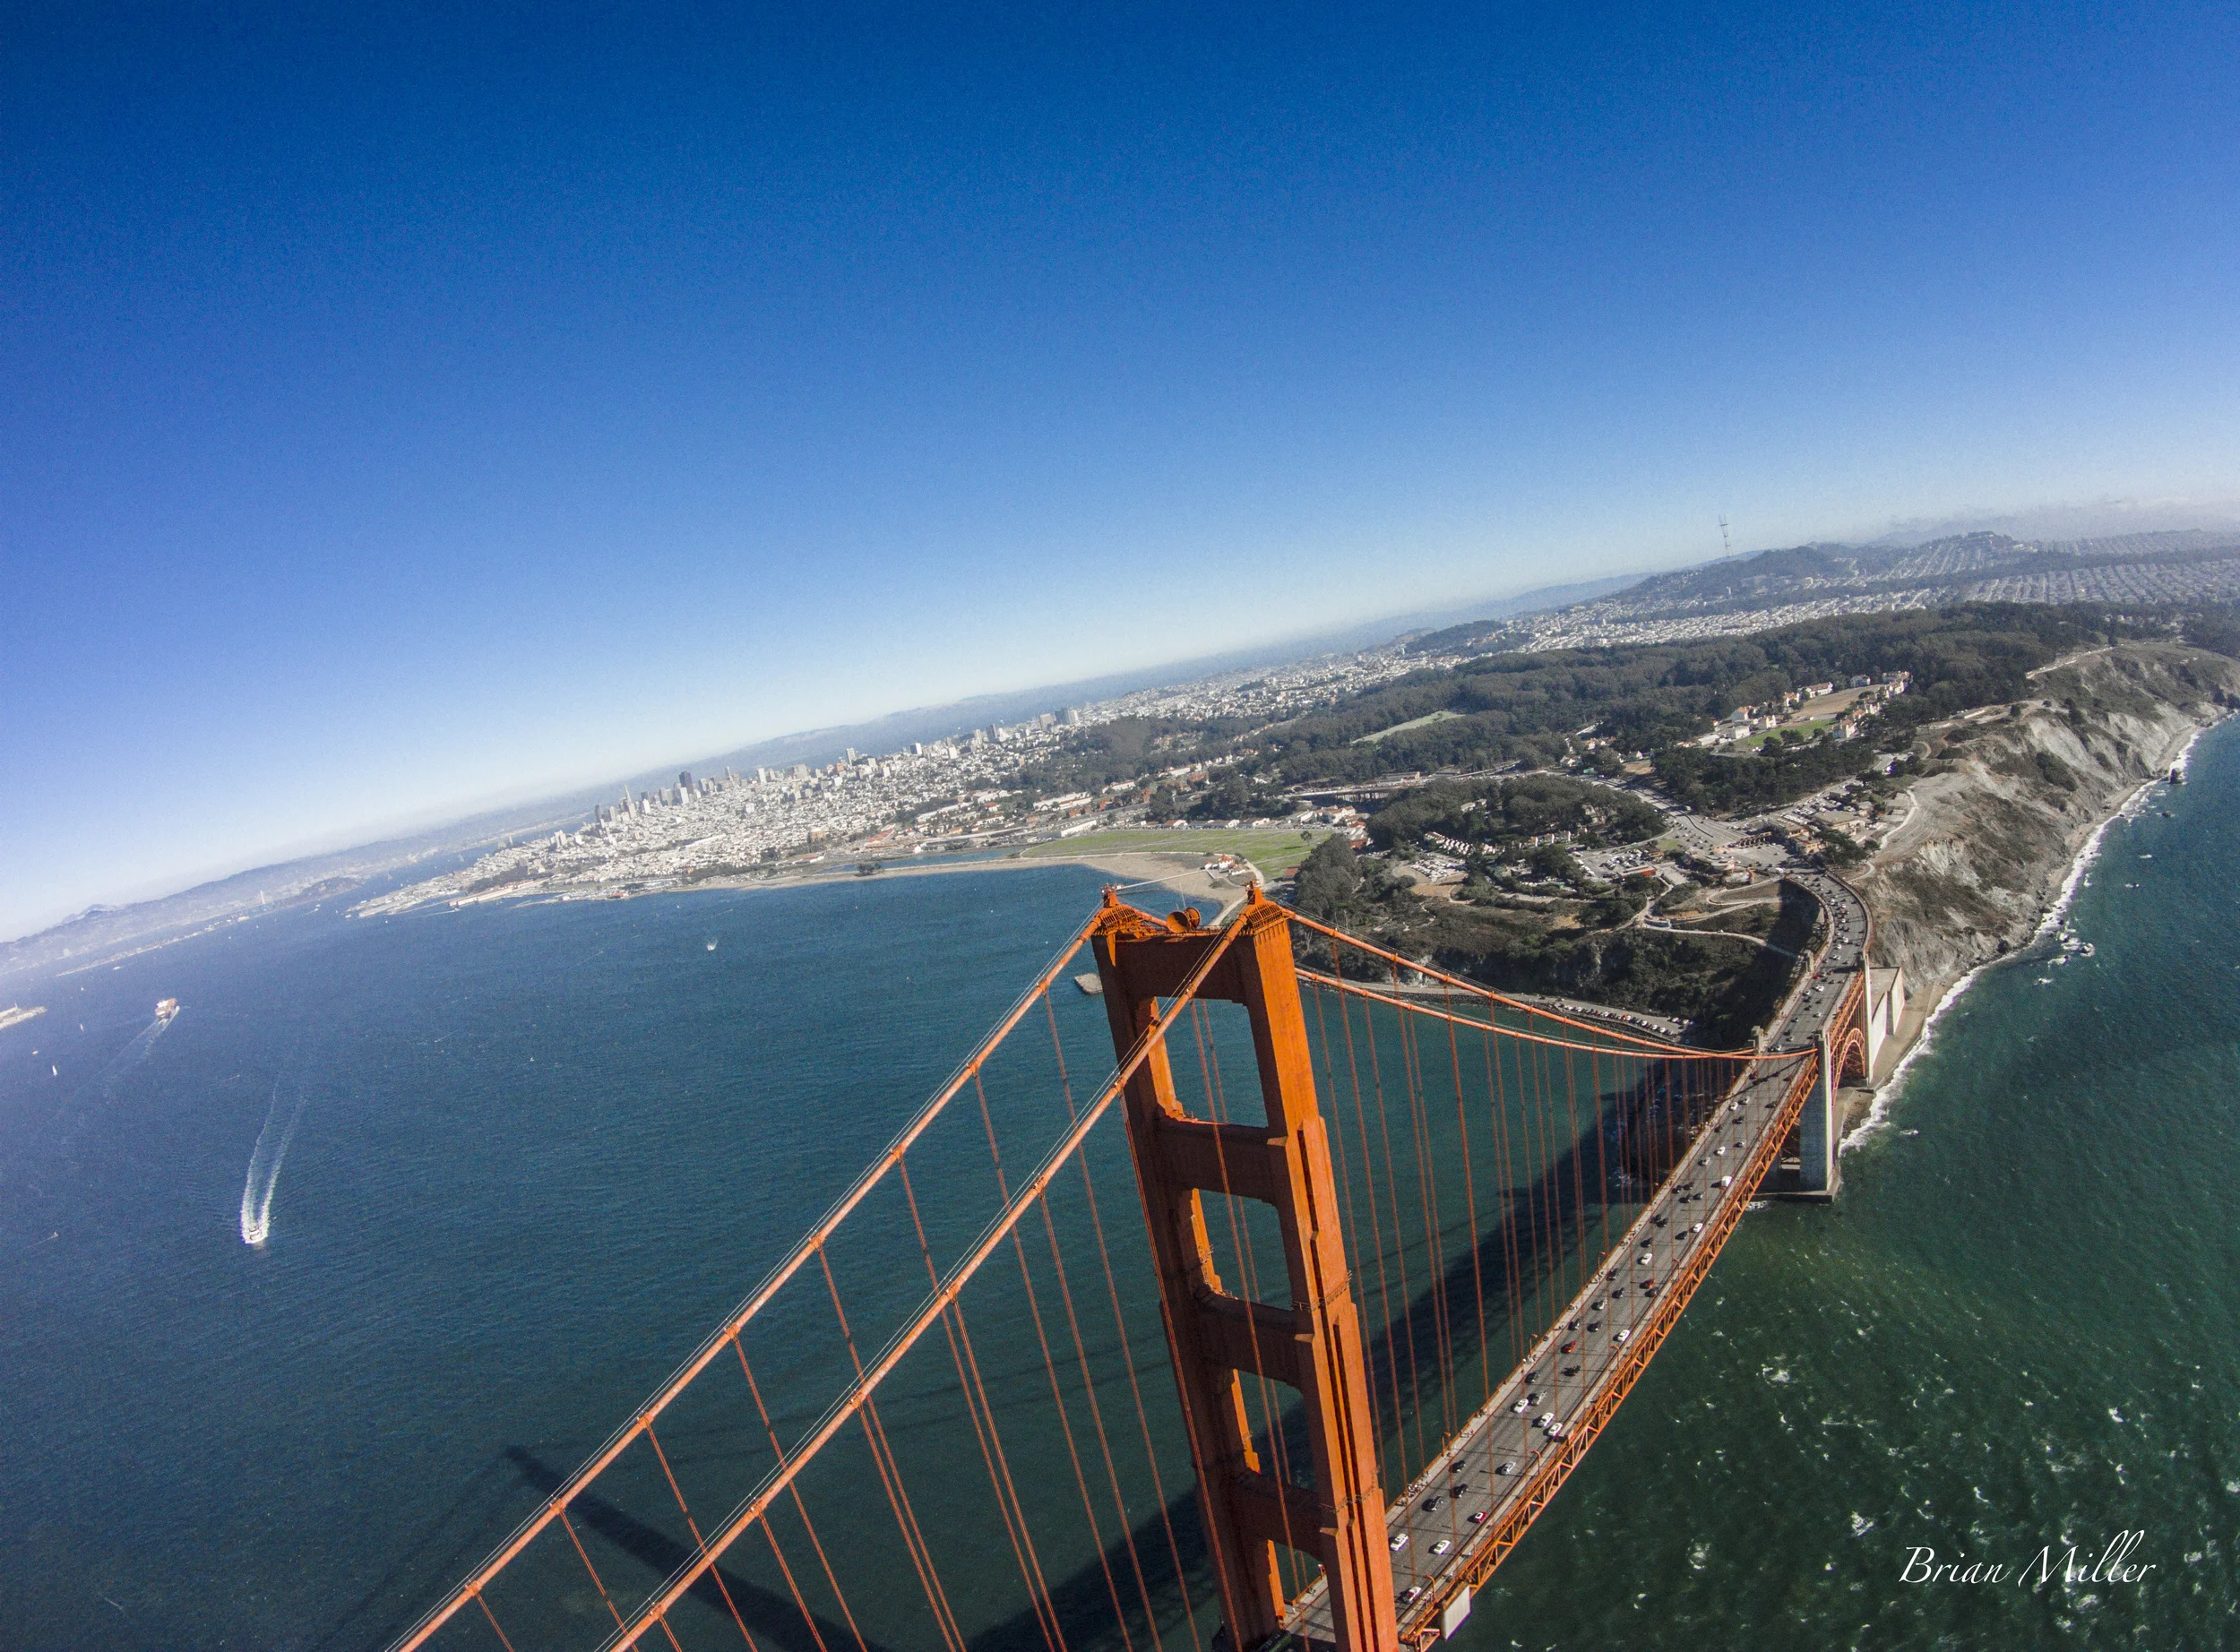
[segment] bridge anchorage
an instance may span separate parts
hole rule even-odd
[[[1661,1347],[1753,1196],[1787,1156],[1807,1193],[1833,1193],[1834,1084],[1863,1066],[1865,912],[1839,882],[1807,873],[1794,887],[1822,908],[1814,949],[1758,1049],[1710,1052],[1650,1037],[1621,1016],[1565,1015],[1503,996],[1251,897],[1218,929],[1106,900],[961,1065],[758,1286],[573,1476],[524,1471],[538,1499],[510,1536],[393,1644],[611,1648],[731,1644],[789,1652],[1043,1648],[1046,1652],[1427,1648],[1469,1617],[1473,1596],[1547,1506]],[[1143,1218],[1140,1235],[1109,1197],[1113,1177],[1133,1174]],[[1093,1093],[1070,1077],[1107,1042],[1117,1059]],[[1101,998],[1057,990],[1087,949]]]

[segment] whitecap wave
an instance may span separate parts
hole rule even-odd
[[[2104,848],[2107,830],[2120,819],[2127,819],[2133,801],[2145,794],[2143,787],[2117,812],[2098,824],[2082,845],[2054,900],[2032,935],[2033,942],[2061,929],[2084,881],[2085,875]]]
[[[1949,988],[1925,1021],[1918,1037],[1876,1093],[1865,1120],[1839,1145],[1839,1152],[1848,1152],[1890,1128],[1890,1105],[1896,1099],[1916,1060],[1930,1047],[1936,1023],[1989,964],[1969,970]],[[2032,943],[2061,931],[2088,873],[2103,850],[2108,829],[2121,820],[2133,818],[2159,779],[2146,781],[2132,792],[2115,812],[2095,826],[2073,860],[2055,900],[2033,933]],[[2197,732],[2180,753],[2176,766],[2184,768],[2201,731]]]

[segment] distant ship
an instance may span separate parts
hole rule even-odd
[[[166,998],[159,1001],[156,1007],[156,1018],[159,1025],[168,1025],[179,1012],[180,1006],[177,998]]]

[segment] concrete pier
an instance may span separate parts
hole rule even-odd
[[[1835,1196],[1839,1172],[1837,1149],[1839,1126],[1835,1106],[1835,1064],[1828,1030],[1823,1027],[1818,1036],[1819,1075],[1805,1101],[1799,1127],[1800,1159],[1797,1195],[1807,1200],[1831,1200]]]

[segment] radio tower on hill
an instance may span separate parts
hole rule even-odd
[[[1731,539],[1728,529],[1728,519],[1725,514],[1721,514],[1719,519],[1722,538],[1723,554],[1725,557],[1731,558]]]

